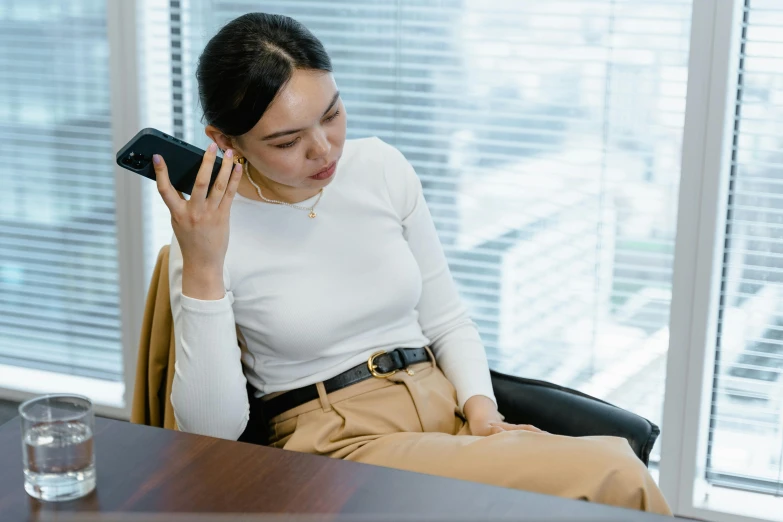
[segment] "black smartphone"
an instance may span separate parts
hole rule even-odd
[[[192,191],[205,151],[186,142],[153,128],[145,128],[132,138],[116,155],[117,165],[155,181],[156,176],[152,163],[152,154],[158,154],[162,156],[167,166],[170,180],[175,189],[183,193],[190,195]],[[211,188],[217,177],[222,164],[222,159],[217,156],[213,169],[209,187]]]

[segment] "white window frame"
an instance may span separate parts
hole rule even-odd
[[[122,324],[123,381],[115,382],[42,370],[0,364],[0,398],[19,402],[46,393],[77,393],[93,398],[95,413],[121,419],[130,419],[135,376],[137,349],[148,281],[144,277],[144,259],[149,253],[144,252],[143,244],[142,179],[114,165],[121,324]],[[137,0],[106,0],[107,35],[110,54],[111,126],[113,150],[119,150],[139,129],[138,48],[137,41]]]
[[[145,277],[145,260],[151,253],[145,251],[143,177],[134,175],[115,164],[115,190],[121,320],[123,354],[124,401],[121,411],[116,412],[120,418],[130,419],[136,370],[136,361],[147,290],[149,283]],[[137,13],[138,9],[137,0],[107,0],[107,19],[110,56],[111,113],[113,150],[117,151],[139,131],[141,122],[139,72],[141,46],[138,41]]]
[[[673,276],[669,345],[664,406],[660,471],[660,486],[676,514],[721,522],[768,520],[783,520],[783,499],[757,493],[743,492],[710,486],[705,479],[711,398],[714,376],[717,324],[727,210],[740,46],[745,0],[694,0],[693,9],[677,230]]]

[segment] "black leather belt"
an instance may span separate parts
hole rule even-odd
[[[399,348],[386,352],[379,352],[372,355],[367,362],[356,366],[334,377],[323,382],[327,394],[373,377],[380,378],[386,378],[403,369],[412,375],[412,371],[407,369],[410,365],[430,360],[429,352],[424,348]],[[308,386],[288,391],[268,400],[254,399],[262,404],[257,404],[263,411],[265,417],[270,420],[277,415],[310,401],[319,398],[317,388],[314,384]]]

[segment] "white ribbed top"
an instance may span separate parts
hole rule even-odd
[[[212,302],[182,296],[182,253],[173,237],[170,258],[170,289],[176,341],[176,368],[171,399],[180,430],[230,439],[237,439],[247,424],[248,410],[246,379],[258,390],[258,395],[305,386],[334,376],[364,361],[377,350],[430,345],[442,370],[456,388],[460,407],[473,395],[481,394],[494,399],[486,356],[476,328],[460,300],[423,196],[421,184],[411,165],[398,150],[376,138],[347,141],[333,181],[326,188],[317,209],[318,217],[311,220],[305,211],[236,196],[230,218],[230,239],[224,269],[225,297]]]

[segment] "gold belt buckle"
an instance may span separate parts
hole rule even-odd
[[[377,378],[386,378],[396,373],[399,370],[394,370],[390,372],[386,373],[380,373],[375,370],[379,367],[375,363],[375,358],[388,353],[384,351],[379,351],[370,356],[367,363],[370,371],[373,376]]]
[[[370,356],[368,360],[368,367],[372,375],[377,378],[386,378],[396,373],[401,370],[394,370],[390,372],[386,373],[380,373],[376,371],[377,367],[374,361],[375,358],[382,355],[388,353],[384,351],[379,351]],[[407,375],[413,376],[415,372],[410,369],[406,368],[404,370],[409,374]]]

